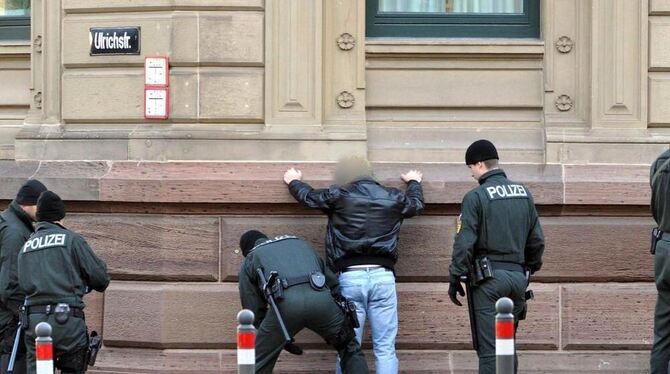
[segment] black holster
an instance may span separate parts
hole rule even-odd
[[[94,366],[97,358],[98,353],[102,346],[103,340],[102,336],[98,335],[97,331],[92,331],[90,335],[89,342],[88,352],[87,357],[87,362],[89,366]]]
[[[494,278],[492,265],[490,259],[485,256],[475,259],[472,269],[472,273],[469,278],[471,286],[476,286],[480,284],[489,279]]]
[[[341,308],[349,322],[354,329],[360,327],[360,324],[358,320],[356,304],[352,301],[348,301],[347,299],[340,295],[336,300],[337,305]]]
[[[659,227],[655,227],[657,228],[653,228],[651,234],[650,252],[653,256],[655,254],[658,241],[660,241],[663,237],[663,231],[661,231]]]

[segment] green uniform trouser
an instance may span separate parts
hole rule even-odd
[[[525,293],[527,286],[527,282],[523,273],[503,270],[494,270],[494,279],[489,279],[473,289],[473,298],[479,345],[478,353],[479,361],[479,374],[495,374],[496,370],[495,341],[495,304],[497,300],[503,297],[509,297],[514,303],[514,314],[518,323],[519,317],[526,307],[525,297]]]
[[[655,311],[654,326],[654,341],[650,361],[651,374],[664,374],[668,373],[668,367],[670,360],[670,241],[665,239],[658,242],[654,258],[655,276],[655,281],[658,294]]]
[[[294,336],[304,328],[308,328],[324,338],[328,344],[334,347],[340,355],[343,372],[349,374],[368,373],[368,367],[353,330],[346,319],[345,315],[335,302],[327,289],[320,292],[315,292],[308,283],[285,290],[284,299],[277,303],[290,336]],[[275,364],[283,348],[284,340],[276,315],[270,308],[258,329],[256,341],[256,373],[272,373]]]
[[[62,325],[55,321],[55,315],[35,314],[29,314],[29,328],[25,331],[25,336],[27,352],[27,365],[29,374],[36,374],[35,349],[35,328],[37,324],[44,321],[48,322],[52,328],[52,333],[54,356],[54,366],[60,369],[62,374],[74,374],[85,373],[87,369],[86,357],[88,348],[88,341],[87,328],[84,319],[74,317],[70,316],[67,322]]]

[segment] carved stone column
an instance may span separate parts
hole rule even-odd
[[[647,128],[648,35],[648,1],[608,0],[593,0],[592,39],[592,73],[593,77],[592,98],[592,128]]]
[[[366,135],[365,124],[365,93],[364,89],[365,61],[365,0],[326,1],[322,0],[273,0],[266,3],[266,30],[265,123],[267,132],[295,133],[301,136],[316,136],[330,140],[364,140]]]
[[[324,67],[324,122],[327,127],[334,129],[365,132],[365,24],[365,0],[343,0],[341,1],[324,1],[324,8]]]
[[[591,3],[587,0],[544,0],[543,5],[543,33],[545,40],[545,119],[550,138],[554,127],[561,134],[566,128],[581,129],[588,129],[590,120],[591,82]]]
[[[60,95],[61,79],[61,0],[32,0],[31,33],[32,46],[31,55],[31,109],[26,120],[26,125],[59,124],[61,120],[61,99]]]
[[[322,27],[323,15],[322,0],[275,0],[266,2],[266,72],[265,83],[266,110],[265,123],[269,129],[279,124],[278,129],[299,126],[320,126],[322,122]]]

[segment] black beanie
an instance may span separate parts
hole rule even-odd
[[[244,257],[246,257],[251,250],[255,247],[257,242],[261,239],[267,239],[267,236],[261,232],[256,230],[249,230],[242,235],[240,239],[240,247],[242,251]]]
[[[474,142],[468,148],[465,155],[465,161],[466,165],[472,165],[478,162],[493,159],[499,159],[497,151],[494,145],[490,141],[482,139]]]
[[[47,189],[42,183],[35,179],[31,179],[22,185],[17,194],[15,200],[19,205],[23,205],[27,206],[32,205],[36,205],[40,194],[47,190]]]
[[[36,215],[37,221],[53,222],[62,220],[65,216],[65,205],[59,196],[51,191],[45,191],[40,196],[37,202],[37,210]]]

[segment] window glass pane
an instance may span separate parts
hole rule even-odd
[[[379,12],[398,12],[407,13],[418,12],[460,14],[523,14],[523,0],[379,0]]]
[[[23,17],[30,17],[30,0],[0,0],[0,17],[16,16]]]

